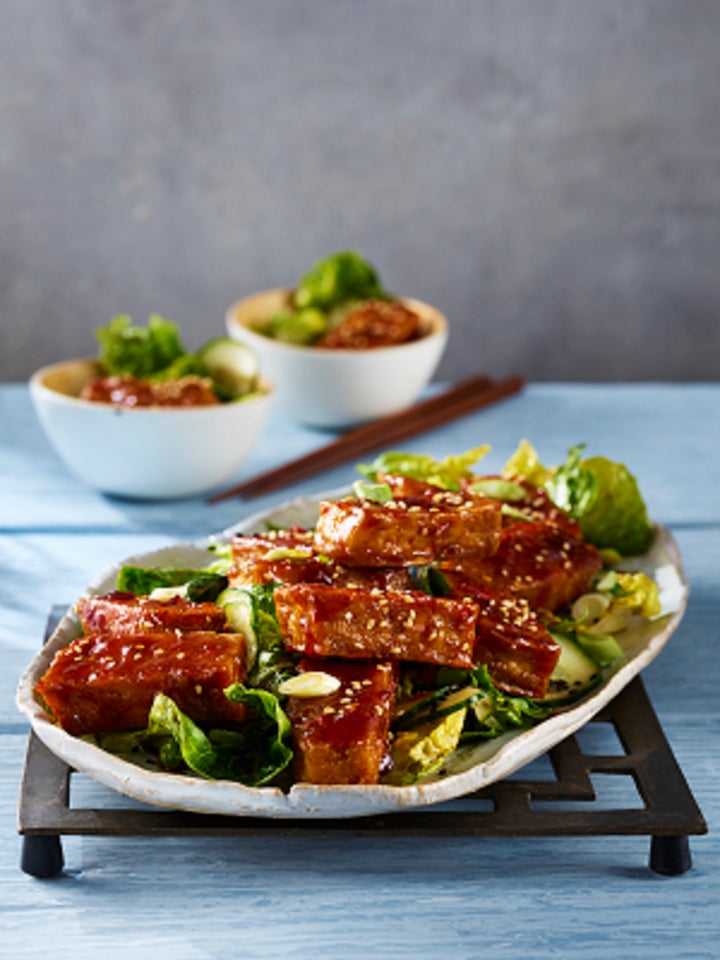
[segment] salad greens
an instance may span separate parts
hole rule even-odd
[[[145,328],[134,325],[131,317],[127,315],[116,315],[107,326],[97,329],[96,336],[99,343],[99,360],[109,374],[130,374],[137,377],[150,377],[158,374],[188,354],[181,342],[178,325],[157,314],[151,314]]]
[[[182,342],[177,324],[155,313],[149,316],[146,327],[135,325],[131,317],[124,314],[114,316],[108,325],[97,329],[96,336],[99,346],[98,361],[107,375],[124,374],[151,381],[168,381],[190,376],[209,378],[219,400],[227,402],[247,396],[257,389],[259,374],[259,364],[255,355],[247,346],[229,338],[215,338],[195,353],[187,351]]]
[[[243,634],[251,651],[251,666],[247,681],[251,687],[263,689],[275,693],[284,680],[296,673],[295,666],[296,658],[286,650],[277,620],[273,595],[276,583],[251,585],[239,588],[231,587],[221,593],[217,601],[224,610],[229,624],[235,631]]]
[[[357,252],[343,249],[316,262],[308,273],[301,278],[293,294],[291,311],[276,313],[262,332],[268,336],[294,344],[311,345],[321,338],[333,325],[341,313],[358,302],[370,299],[394,299],[384,288],[375,268]]]
[[[447,490],[455,491],[460,489],[461,481],[471,477],[470,467],[488,453],[490,449],[489,445],[483,445],[456,455],[450,455],[439,461],[427,455],[408,453],[400,451],[391,451],[381,454],[371,463],[358,465],[356,470],[375,483],[379,474],[393,474],[423,480]]]
[[[302,277],[295,291],[294,301],[297,308],[315,308],[326,312],[346,302],[377,298],[388,298],[387,294],[374,267],[357,252],[349,250],[337,252],[317,261],[309,272]]]
[[[117,590],[130,592],[136,595],[148,595],[167,596],[175,594],[197,602],[205,601],[212,602],[216,601],[221,592],[228,586],[227,576],[223,573],[200,569],[148,568],[126,565],[119,571],[117,581]]]
[[[602,457],[582,459],[584,444],[579,444],[570,448],[565,462],[560,467],[549,469],[543,467],[531,445],[526,440],[505,466],[503,473],[507,476],[521,474],[544,488],[555,504],[579,522],[585,540],[601,549],[611,549],[624,556],[644,553],[653,539],[653,529],[636,480],[625,465]]]
[[[234,684],[224,692],[233,703],[246,703],[249,713],[248,719],[239,730],[210,730],[207,734],[179,709],[172,699],[163,694],[157,694],[148,717],[147,737],[160,741],[157,748],[161,763],[171,769],[179,769],[183,766],[204,777],[239,781],[249,786],[260,786],[274,778],[288,766],[292,758],[292,750],[289,745],[290,721],[280,706],[277,697],[265,691],[248,689],[240,684]]]

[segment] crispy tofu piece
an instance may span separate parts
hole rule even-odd
[[[388,733],[395,702],[398,677],[396,664],[381,661],[306,659],[299,663],[299,671],[318,670],[334,675],[342,682],[339,689],[329,696],[306,698],[290,696],[285,706],[291,722],[294,751],[294,773],[297,781],[321,784],[377,784],[389,757]]]
[[[460,600],[432,597],[417,591],[381,591],[376,589],[348,588],[311,584],[296,584],[277,588],[274,595],[278,621],[286,646],[293,651],[314,657],[335,657],[347,659],[373,658],[454,666],[467,668],[473,665],[477,605],[469,598]]]
[[[115,591],[108,594],[80,599],[75,605],[84,633],[116,633],[164,630],[199,631],[222,631],[225,627],[225,614],[217,604],[206,602],[193,602],[180,597],[174,597],[168,600],[156,600],[121,591]]]
[[[572,536],[566,531],[552,524],[520,521],[503,529],[498,550],[492,557],[449,562],[442,565],[444,569],[459,571],[468,579],[492,592],[526,599],[533,609],[558,610],[588,590],[595,574],[602,568],[602,561],[596,548]]]
[[[500,689],[512,695],[541,699],[546,695],[550,678],[560,654],[560,648],[531,608],[526,599],[492,593],[468,582],[460,575],[449,573],[448,578],[453,590],[453,595],[472,597],[479,607],[474,655],[476,665],[486,665],[493,681]]]
[[[470,497],[438,490],[431,498],[394,499],[384,504],[350,498],[321,503],[315,538],[316,549],[344,565],[365,567],[404,566],[429,563],[444,559],[471,556],[483,557],[493,554],[498,546],[501,527],[501,504],[488,498]]]
[[[236,536],[232,542],[234,564],[229,574],[229,580],[233,587],[256,583],[323,583],[329,585],[401,590],[410,588],[411,583],[409,571],[403,568],[375,568],[347,567],[317,552],[314,547],[314,533],[295,529],[279,531],[260,536]]]
[[[368,349],[405,343],[418,338],[422,335],[422,322],[420,316],[400,301],[374,300],[365,300],[349,311],[337,325],[321,338],[316,344],[316,348],[337,349]]]
[[[183,712],[199,724],[235,724],[245,720],[245,706],[232,704],[223,694],[224,688],[235,682],[243,682],[247,675],[247,651],[244,637],[239,634],[202,631],[144,631],[136,633],[129,630],[123,634],[106,633],[83,636],[58,652],[49,668],[36,686],[36,692],[60,725],[71,734],[79,735],[145,727],[154,696],[160,691],[172,698]]]
[[[259,535],[236,535],[232,541],[233,565],[228,575],[229,583],[235,587],[255,583],[267,583],[326,582],[330,575],[325,559],[318,556],[314,546],[314,533],[294,526],[285,530],[273,531]]]

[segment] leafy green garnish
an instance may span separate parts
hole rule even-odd
[[[492,477],[484,477],[474,481],[470,485],[471,492],[507,503],[519,502],[525,499],[527,493],[524,487],[519,484],[504,478]]]
[[[553,470],[542,465],[539,460],[537,452],[533,446],[528,440],[524,439],[520,443],[503,468],[503,477],[521,476],[536,486],[543,487],[552,476]]]
[[[545,718],[553,712],[553,706],[539,703],[529,698],[509,695],[498,689],[492,680],[486,665],[482,665],[469,670],[460,670],[456,668],[442,668],[438,671],[437,684],[452,683],[459,687],[466,686],[476,687],[485,692],[491,703],[490,709],[477,714],[469,709],[463,734],[463,739],[481,738],[486,739],[496,737],[510,730],[533,725],[537,721]]]
[[[597,493],[593,501],[582,515],[578,517],[585,538],[599,548],[613,548],[625,556],[644,553],[650,546],[654,535],[645,504],[635,478],[624,465],[601,457],[594,457],[582,462],[583,468],[594,477],[597,484]]]
[[[352,490],[355,496],[359,499],[368,500],[382,504],[390,501],[394,498],[391,489],[388,484],[378,484],[360,480],[354,482],[352,486]]]
[[[585,540],[604,551],[614,552],[624,556],[643,553],[648,549],[653,537],[653,529],[648,517],[647,510],[636,480],[625,465],[603,457],[581,458],[585,445],[580,444],[570,447],[565,463],[556,468],[546,468],[541,464],[533,447],[524,441],[502,470],[505,476],[522,475],[545,490],[556,505],[579,523]]]
[[[432,564],[428,565],[410,567],[410,578],[413,589],[419,590],[431,596],[442,597],[448,597],[452,591],[450,584],[444,573]]]
[[[157,589],[178,587],[186,585],[185,596],[191,601],[215,601],[220,593],[227,587],[227,576],[219,570],[183,568],[145,568],[132,565],[127,565],[122,567],[118,573],[116,585],[116,590],[130,592],[139,596],[147,596]]]
[[[165,766],[176,767],[180,763],[195,773],[206,778],[238,781],[248,786],[259,786],[267,783],[288,766],[292,758],[292,750],[289,744],[290,722],[275,696],[264,691],[248,690],[240,684],[235,684],[224,691],[231,702],[247,704],[249,717],[239,730],[212,730],[206,733],[185,714],[178,707],[170,697],[160,693],[155,697],[148,719],[147,736],[165,738],[160,748],[160,757]]]
[[[283,680],[296,674],[296,659],[285,647],[277,620],[274,599],[275,583],[250,585],[233,590],[238,598],[242,597],[249,608],[248,625],[252,633],[256,654],[248,678],[248,685],[274,692]]]
[[[462,480],[471,477],[470,467],[491,450],[487,444],[456,455],[451,455],[439,461],[427,455],[396,451],[389,451],[380,455],[371,463],[358,465],[356,470],[373,482],[382,474],[404,476],[422,480],[447,490],[459,491]]]
[[[157,314],[151,314],[145,328],[133,324],[132,318],[127,315],[116,315],[107,326],[96,329],[96,335],[99,345],[99,360],[109,374],[130,374],[137,377],[149,377],[160,372],[187,353],[180,339],[178,325]]]
[[[274,314],[263,331],[267,336],[289,343],[299,345],[311,345],[327,332],[329,325],[328,317],[321,311],[313,307],[309,307],[295,312],[285,312]]]
[[[228,579],[226,575],[217,573],[203,572],[198,574],[188,581],[185,595],[188,600],[196,602],[215,602],[220,594],[228,585]]]
[[[147,568],[131,565],[125,565],[119,570],[116,583],[116,590],[130,592],[140,596],[148,596],[154,589],[182,586],[200,574],[199,569],[179,568]]]
[[[545,485],[546,490],[555,504],[575,519],[580,519],[589,509],[597,498],[598,492],[598,482],[596,477],[582,466],[581,458],[585,445],[579,444],[570,448],[565,463],[557,469]]]
[[[314,308],[326,313],[341,304],[351,300],[365,300],[375,298],[388,298],[375,268],[357,252],[348,250],[334,253],[316,262],[310,271],[303,276],[296,289],[294,296],[294,304],[299,311],[308,308]]]
[[[177,379],[193,375],[201,377],[209,377],[210,375],[208,370],[204,363],[194,354],[186,353],[175,360],[167,366],[150,375],[149,379],[153,381],[165,381]]]

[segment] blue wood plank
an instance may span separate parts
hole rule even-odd
[[[14,706],[14,683],[40,641],[47,607],[60,600],[71,601],[96,574],[123,556],[219,530],[256,509],[345,482],[352,473],[344,467],[248,505],[234,500],[213,508],[199,498],[174,504],[126,502],[96,494],[68,475],[40,433],[24,386],[0,387],[0,663],[0,953],[16,960],[52,955],[56,945],[73,958],[225,958],[436,958],[576,958],[603,960],[610,956],[672,960],[717,960],[720,935],[720,842],[715,835],[720,815],[717,625],[720,620],[720,512],[717,483],[720,467],[720,388],[716,385],[544,385],[494,408],[408,443],[406,447],[442,456],[486,441],[493,445],[487,469],[497,469],[521,437],[532,439],[547,462],[561,460],[569,443],[586,441],[590,451],[626,461],[638,476],[654,517],[672,527],[680,545],[691,586],[690,604],[681,628],[643,676],[665,733],[711,829],[707,836],[692,838],[693,870],[679,878],[660,877],[647,869],[649,841],[644,837],[413,840],[340,837],[221,839],[65,838],[66,875],[55,881],[37,881],[20,872],[16,809],[27,727]],[[329,437],[277,418],[238,480],[325,442]],[[95,783],[77,786],[77,797],[113,803]],[[624,802],[623,784],[609,783],[605,794],[610,805]]]

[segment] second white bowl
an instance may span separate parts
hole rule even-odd
[[[229,479],[249,454],[262,433],[273,399],[273,389],[268,381],[263,382],[261,391],[243,400],[202,407],[143,407],[127,408],[80,399],[79,394],[85,384],[100,372],[97,362],[88,358],[55,364],[37,371],[30,379],[30,393],[38,416],[49,440],[70,471],[99,491],[133,498],[162,499],[186,497],[202,493]]]
[[[267,337],[257,331],[273,314],[288,309],[291,290],[275,289],[260,292],[236,302],[227,310],[226,325],[229,335],[248,344],[260,358],[262,368],[276,384],[278,410],[308,425],[326,428],[341,428],[380,418],[409,406],[419,395],[432,377],[445,349],[448,335],[447,323],[443,314],[431,305],[412,299],[403,299],[403,303],[421,316],[425,335],[408,343],[364,350],[332,349],[293,345]]]

